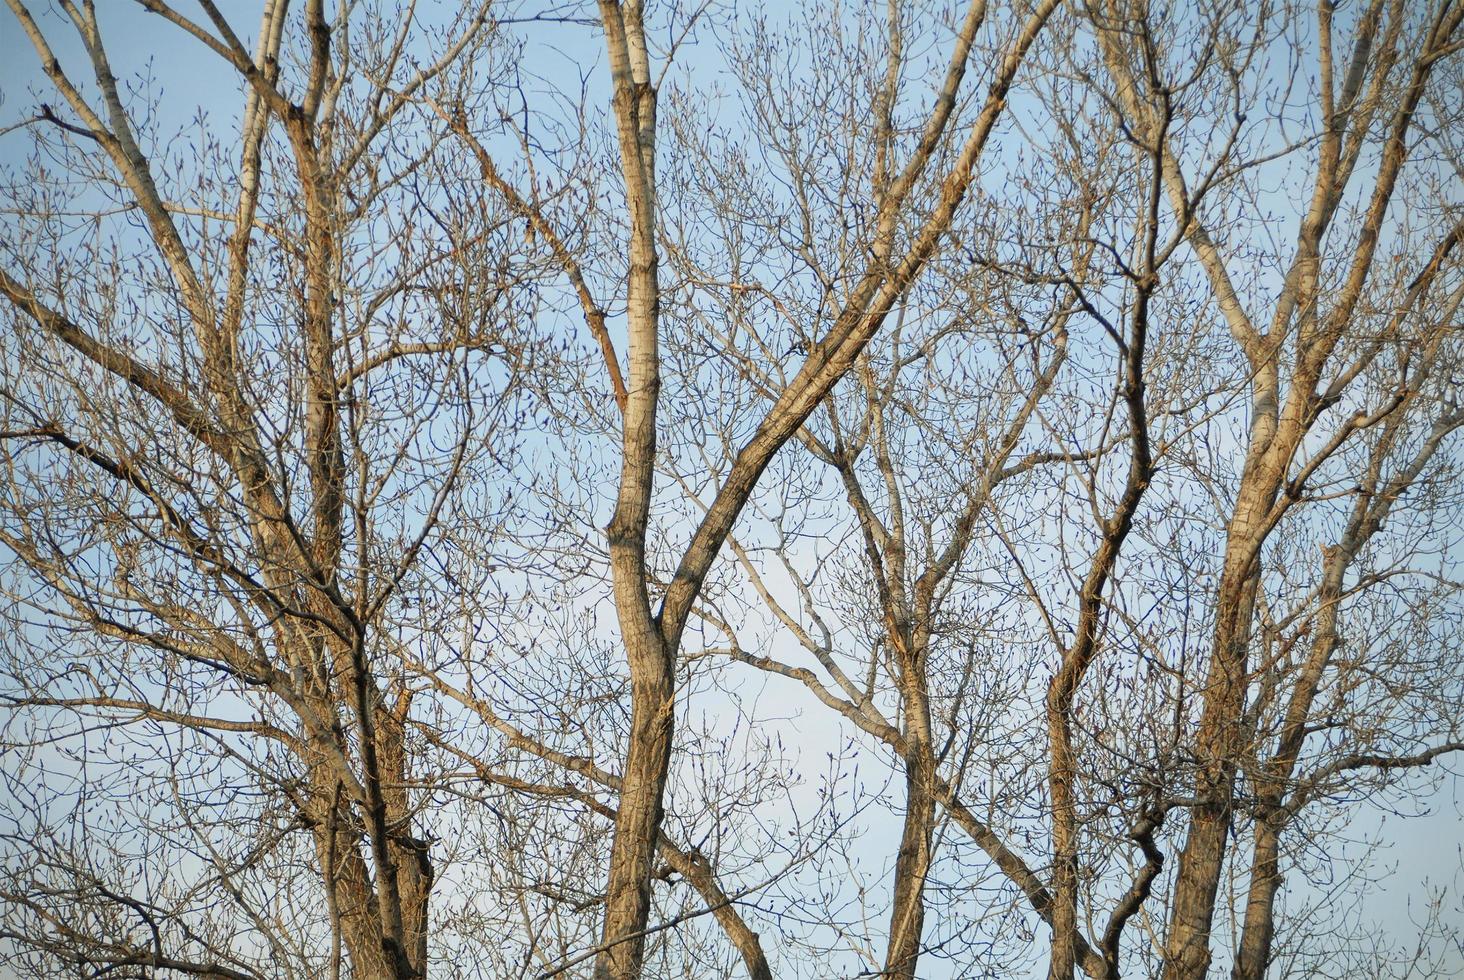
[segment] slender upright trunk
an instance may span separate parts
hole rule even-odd
[[[650,903],[650,876],[663,814],[663,803],[674,734],[674,669],[680,629],[675,624],[669,629],[653,611],[647,583],[646,540],[656,452],[656,421],[659,392],[659,290],[655,211],[656,93],[652,85],[640,0],[599,2],[614,88],[613,105],[630,228],[627,303],[629,381],[623,418],[622,461],[618,499],[608,532],[614,600],[631,681],[631,720],[606,888],[601,950],[596,959],[595,977],[607,980],[635,980],[641,975]]]
[[[1049,787],[1053,817],[1054,874],[1051,923],[1053,939],[1049,970],[1049,980],[1071,980],[1079,963],[1079,949],[1083,944],[1077,923],[1079,817],[1074,788],[1078,773],[1078,759],[1072,736],[1073,708],[1084,677],[1098,655],[1104,596],[1139,507],[1155,471],[1150,441],[1144,375],[1150,302],[1157,282],[1156,250],[1160,185],[1157,172],[1151,185],[1145,255],[1145,276],[1137,281],[1136,300],[1130,315],[1129,336],[1116,380],[1129,423],[1130,460],[1124,488],[1111,516],[1102,522],[1102,536],[1078,595],[1079,613],[1073,643],[1061,652],[1061,661],[1048,686],[1044,704],[1049,738]]]
[[[1077,906],[1077,817],[1073,783],[1076,773],[1076,758],[1072,749],[1069,717],[1071,697],[1065,698],[1049,696],[1047,710],[1051,756],[1049,782],[1053,819],[1052,944],[1048,975],[1049,980],[1071,980],[1076,966]]]
[[[1349,139],[1364,140],[1372,123],[1372,111],[1356,111],[1370,59],[1379,66],[1373,92],[1397,63],[1392,55],[1401,35],[1395,25],[1380,55],[1372,52],[1382,5],[1378,3],[1360,26],[1340,100],[1332,91],[1331,43],[1321,47],[1328,113],[1311,206],[1300,229],[1297,253],[1274,313],[1271,331],[1262,336],[1238,310],[1227,315],[1251,365],[1254,410],[1249,454],[1227,535],[1227,553],[1218,596],[1215,640],[1196,746],[1199,762],[1189,836],[1181,854],[1163,980],[1202,980],[1208,968],[1210,934],[1231,819],[1239,762],[1250,755],[1245,720],[1249,642],[1256,602],[1260,549],[1279,518],[1271,513],[1302,443],[1331,398],[1317,390],[1330,360],[1352,321],[1370,277],[1397,182],[1409,150],[1414,115],[1433,69],[1451,49],[1464,16],[1464,7],[1446,2],[1430,10],[1425,33],[1412,42],[1418,57],[1407,61],[1407,86],[1394,101],[1372,191],[1333,303],[1324,316],[1320,310],[1319,273],[1326,234],[1354,169],[1343,150]],[[1289,393],[1283,400],[1280,379],[1280,342],[1293,330],[1297,349]],[[1222,295],[1230,287],[1213,256],[1213,244],[1201,234],[1195,240]],[[1319,27],[1329,33],[1333,4],[1320,4]],[[1274,888],[1274,875],[1262,875],[1258,888]],[[1396,26],[1404,5],[1392,9]],[[1258,932],[1251,943],[1258,951],[1262,945]]]
[[[326,893],[326,902],[349,964],[351,975],[366,980],[402,980],[398,959],[387,943],[379,899],[371,871],[360,850],[361,826],[329,765],[312,766],[311,785],[311,831]]]
[[[894,893],[891,912],[888,945],[883,977],[913,980],[921,951],[925,908],[923,890],[931,866],[935,804],[933,772],[935,763],[928,740],[918,736],[911,739],[903,757],[906,780],[906,803],[902,834],[895,867]]]
[[[1233,980],[1262,980],[1270,960],[1275,931],[1274,902],[1283,881],[1279,868],[1280,825],[1273,820],[1264,818],[1256,821],[1253,855],[1241,943],[1232,971]]]
[[[982,108],[904,258],[895,263],[892,251],[903,203],[924,174],[950,120],[968,53],[987,10],[983,0],[973,0],[947,81],[918,146],[879,212],[873,263],[850,292],[845,307],[737,455],[666,590],[658,614],[651,609],[646,561],[647,522],[653,486],[659,373],[658,332],[659,306],[655,164],[657,95],[652,78],[641,0],[598,0],[614,88],[613,105],[629,229],[626,324],[629,376],[623,414],[623,453],[619,495],[608,536],[615,605],[631,679],[632,718],[605,900],[605,919],[595,977],[633,980],[640,975],[649,902],[649,880],[674,734],[674,677],[681,635],[709,569],[765,468],[853,363],[903,293],[920,274],[965,197],[981,153],[1002,111],[1018,68],[1060,0],[1041,0],[1003,56]]]

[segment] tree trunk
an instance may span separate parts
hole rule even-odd
[[[1232,810],[1247,686],[1248,646],[1257,585],[1249,544],[1232,540],[1219,592],[1219,612],[1210,671],[1196,749],[1200,765],[1195,782],[1196,806],[1192,809],[1189,833],[1179,860],[1163,976],[1165,980],[1204,980],[1211,959],[1210,936],[1215,903],[1226,854],[1226,843],[1232,824]]]
[[[1282,882],[1279,866],[1279,849],[1280,829],[1269,818],[1256,821],[1255,841],[1241,942],[1232,972],[1232,980],[1262,980],[1270,960],[1272,943],[1275,934],[1274,903]]]
[[[598,955],[594,974],[597,980],[636,980],[641,974],[650,901],[650,871],[663,815],[663,797],[668,775],[673,733],[674,673],[659,643],[652,647],[627,644],[632,684],[631,727],[619,802],[606,894],[603,933],[604,950]]]
[[[932,843],[935,803],[931,773],[934,763],[927,742],[915,738],[917,743],[907,751],[904,758],[907,796],[902,835],[895,867],[894,895],[890,922],[888,948],[883,976],[903,980],[913,980],[921,949],[924,915],[923,889],[932,863]]]
[[[672,627],[670,639],[652,610],[647,582],[646,541],[656,453],[656,417],[660,384],[658,259],[655,212],[656,185],[655,172],[656,101],[639,0],[599,0],[614,90],[613,105],[630,228],[626,304],[629,382],[623,415],[621,475],[615,513],[607,530],[615,604],[631,680],[631,721],[606,888],[601,950],[596,958],[595,977],[607,980],[637,980],[641,971],[650,903],[650,876],[661,824],[674,728],[674,661],[679,642],[679,626]]]
[[[428,921],[429,902],[434,876],[427,843],[412,836],[410,819],[411,805],[405,786],[410,775],[405,752],[404,725],[410,698],[404,695],[392,711],[379,711],[376,728],[383,768],[390,780],[383,789],[391,825],[396,830],[388,847],[397,870],[402,922],[406,953],[418,977],[427,975]]]
[[[334,780],[321,766],[314,780],[313,795],[318,804],[311,815],[313,836],[329,907],[353,976],[367,980],[400,980],[394,957],[387,948],[376,890],[358,846],[359,829],[351,818],[349,805],[342,801]]]
[[[1053,813],[1053,843],[1054,865],[1051,914],[1052,946],[1048,974],[1049,980],[1071,980],[1076,966],[1077,904],[1077,820],[1073,789],[1076,761],[1072,750],[1069,720],[1070,698],[1049,698],[1048,718],[1051,758],[1049,783]]]

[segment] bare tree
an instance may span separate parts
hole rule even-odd
[[[1141,959],[1151,954],[1125,935],[1132,921],[1154,932],[1156,917],[1173,917],[1165,961],[1178,971],[1211,951],[1210,930],[1183,936],[1197,871],[1163,877],[1175,834],[1201,839],[1220,784],[1206,784],[1204,733],[1220,724],[1218,708],[1191,716],[1192,704],[1215,705],[1217,660],[1189,656],[1197,628],[1221,631],[1236,597],[1222,568],[1207,578],[1208,554],[1171,553],[1175,522],[1210,512],[1207,494],[1230,530],[1214,544],[1227,554],[1236,539],[1236,509],[1257,477],[1234,472],[1218,435],[1251,394],[1249,426],[1290,419],[1264,518],[1239,522],[1249,533],[1243,681],[1226,717],[1245,728],[1222,767],[1230,766],[1223,830],[1206,878],[1210,918],[1225,873],[1243,881],[1244,909],[1235,908],[1237,976],[1260,976],[1269,958],[1279,839],[1310,801],[1381,784],[1458,749],[1458,713],[1444,706],[1455,686],[1437,648],[1399,657],[1413,625],[1450,622],[1455,587],[1429,567],[1439,517],[1456,502],[1441,489],[1452,469],[1444,448],[1459,421],[1434,372],[1450,373],[1457,357],[1456,203],[1436,196],[1450,170],[1448,127],[1427,129],[1439,156],[1424,155],[1410,177],[1399,177],[1428,73],[1451,62],[1454,13],[1373,9],[1357,25],[1348,106],[1340,116],[1323,103],[1318,134],[1292,140],[1270,114],[1266,56],[1302,57],[1315,40],[1302,13],[1238,8],[1216,17],[1150,16],[1145,10],[1087,12],[1095,49],[1077,42],[1053,62],[1051,125],[1089,153],[1068,157],[1089,190],[1115,189],[1085,203],[1099,214],[1072,231],[1082,198],[1068,202],[1069,225],[1041,224],[1050,235],[1099,248],[1114,278],[999,258],[982,261],[977,294],[989,306],[1003,283],[1045,283],[1072,291],[1062,322],[1073,315],[1102,326],[1121,356],[1105,424],[1092,442],[1072,439],[1024,458],[1069,471],[1067,502],[1044,513],[1058,536],[1057,554],[1041,536],[1015,534],[1040,505],[1023,496],[1014,511],[982,496],[993,479],[1020,476],[1025,465],[968,476],[967,494],[924,501],[931,443],[1001,430],[1000,412],[971,424],[925,393],[940,389],[929,373],[959,361],[941,353],[930,307],[907,307],[887,350],[865,352],[850,413],[807,425],[799,441],[833,469],[851,507],[823,555],[810,565],[790,555],[807,534],[799,510],[824,491],[795,483],[767,539],[750,530],[732,538],[750,587],[807,660],[754,651],[769,642],[736,625],[735,595],[705,617],[731,641],[723,656],[805,685],[817,700],[893,751],[907,784],[883,973],[900,976],[919,951],[924,883],[936,875],[930,802],[921,802],[919,766],[907,753],[930,724],[930,704],[967,695],[977,659],[946,678],[928,668],[939,589],[926,607],[899,597],[939,582],[945,567],[911,544],[907,527],[924,535],[955,522],[947,546],[958,563],[973,545],[969,520],[988,520],[1012,570],[1001,585],[1045,625],[1056,655],[1044,705],[1049,793],[1024,799],[1051,823],[1049,872],[1020,857],[1009,836],[960,805],[960,788],[938,775],[929,781],[949,817],[969,832],[1053,929],[1052,975],[1117,975],[1126,944]],[[1300,258],[1208,221],[1260,204],[1258,184],[1280,161],[1317,163],[1321,226],[1302,233]],[[1241,249],[1253,268],[1281,264],[1280,317],[1261,346],[1231,359],[1197,296],[1216,296],[1221,323],[1249,322],[1224,271],[1223,242]],[[1313,685],[1337,671],[1335,628],[1322,628],[1306,662],[1294,659],[1295,636],[1306,638],[1350,602],[1371,632],[1320,719]],[[1072,391],[1053,396],[1041,368],[1021,389],[1059,442],[1079,431]],[[1366,550],[1384,566],[1344,573],[1350,555],[1385,524],[1397,498],[1421,480],[1416,519],[1406,520],[1390,546]],[[863,567],[846,580],[859,595],[834,612],[820,583],[832,580],[847,533]],[[1341,283],[1320,315],[1323,238],[1333,226]],[[1030,297],[1016,298],[1012,319],[1037,338],[1059,335]],[[1400,179],[1437,204],[1426,224],[1392,198]],[[1376,179],[1360,195],[1345,192],[1359,159],[1377,158]],[[1403,588],[1418,599],[1416,616],[1377,613]],[[1318,762],[1310,776],[1293,769],[1290,753],[1310,739]],[[851,617],[885,625],[844,639],[830,623]],[[1294,357],[1292,406],[1269,386]],[[1335,404],[1355,413],[1329,432],[1319,423]],[[772,387],[759,363],[738,354],[737,368]],[[1145,357],[1148,329],[1162,323],[1161,353]],[[1415,102],[1394,114],[1382,93],[1400,90]],[[1319,549],[1323,567],[1316,585],[1299,586]],[[1250,832],[1251,859],[1231,847],[1235,832]],[[955,731],[941,751],[985,733]],[[1442,100],[1427,117],[1442,124],[1453,110]],[[1085,373],[1101,344],[1078,347]],[[1244,288],[1266,298],[1267,280],[1250,277]],[[1092,681],[1092,665],[1106,661],[1108,678]],[[1137,164],[1124,178],[1113,169],[1120,158]],[[869,647],[849,664],[846,642]],[[1090,937],[1078,927],[1101,913]],[[1378,262],[1379,240],[1396,256]]]
[[[642,5],[635,0],[622,5],[603,0],[601,10],[614,88],[614,107],[628,222],[628,262],[626,308],[628,362],[619,494],[608,534],[617,615],[631,677],[631,727],[621,778],[620,805],[607,885],[603,952],[597,962],[597,976],[626,978],[640,975],[650,864],[660,824],[674,728],[674,675],[683,632],[708,573],[763,471],[844,375],[920,275],[966,195],[977,165],[1025,56],[1057,3],[1043,0],[1028,17],[1017,19],[1010,46],[993,66],[987,94],[962,135],[950,128],[977,35],[986,26],[987,4],[974,0],[956,32],[950,59],[932,109],[902,161],[896,158],[893,112],[899,80],[899,10],[890,4],[891,64],[876,110],[872,139],[880,161],[867,199],[873,233],[869,255],[847,271],[845,284],[809,326],[801,365],[771,401],[720,481],[659,602],[653,606],[646,556],[646,539],[655,470],[661,332],[656,161],[657,101]]]
[[[459,12],[273,0],[252,35],[219,6],[7,3],[46,90],[0,138],[29,146],[7,164],[0,262],[0,507],[5,779],[0,957],[37,975],[361,976],[916,976],[1018,973],[1257,977],[1329,968],[1316,938],[1361,929],[1340,894],[1306,884],[1340,854],[1338,824],[1363,800],[1408,800],[1462,744],[1456,560],[1459,304],[1459,4],[1224,4],[1200,11],[1115,2],[916,3],[753,11],[708,4],[488,5]],[[204,57],[242,107],[157,83],[124,41],[140,22]],[[1382,941],[1339,948],[1337,970],[1392,969]],[[1438,902],[1396,967],[1427,969]]]
[[[500,222],[468,228],[413,202],[434,178],[436,141],[407,138],[414,94],[459,70],[460,59],[486,42],[481,12],[446,26],[435,56],[416,66],[404,56],[405,33],[379,19],[331,24],[320,2],[293,16],[284,2],[266,5],[251,52],[222,11],[205,3],[202,23],[160,3],[143,5],[160,29],[212,53],[245,93],[234,145],[203,127],[186,153],[155,128],[157,97],[123,87],[101,12],[90,2],[39,13],[12,2],[15,30],[29,40],[59,101],[39,107],[32,164],[13,173],[8,194],[18,214],[5,248],[4,461],[9,498],[0,540],[23,574],[6,583],[18,605],[7,677],[13,739],[32,748],[31,772],[46,772],[56,739],[85,744],[95,724],[115,733],[93,763],[125,783],[110,787],[150,835],[137,859],[191,862],[203,883],[181,891],[115,866],[93,833],[58,835],[15,870],[10,900],[29,910],[27,941],[81,967],[258,976],[279,960],[302,972],[340,972],[343,949],[358,976],[423,976],[434,866],[419,828],[407,721],[414,696],[388,651],[396,612],[456,488],[466,477],[486,481],[511,453],[519,401],[512,378],[523,366],[507,230]],[[309,867],[327,903],[276,904],[267,881]],[[104,784],[86,783],[68,795],[78,821]],[[22,608],[41,609],[50,621],[45,637],[31,635]],[[220,902],[246,918],[243,932],[208,910]],[[75,902],[102,903],[101,920],[70,916]],[[312,947],[304,938],[324,924],[337,940]],[[501,519],[501,502],[491,493],[478,520]],[[176,740],[162,767],[137,760]],[[54,799],[31,812],[42,824],[53,819]]]
[[[639,974],[672,740],[675,660],[690,608],[731,524],[773,455],[828,392],[914,280],[958,208],[1017,71],[1054,3],[1017,22],[992,86],[962,134],[950,125],[986,6],[973,4],[958,31],[937,105],[896,171],[891,125],[879,139],[891,170],[878,189],[878,242],[846,297],[812,326],[818,340],[738,455],[668,584],[655,582],[646,558],[660,384],[655,91],[641,6],[604,4],[601,13],[611,72],[630,264],[623,281],[628,367],[624,383],[594,285],[537,194],[520,193],[473,131],[463,85],[495,37],[482,14],[463,20],[435,61],[415,71],[405,56],[412,16],[395,32],[382,20],[330,22],[323,4],[308,4],[297,21],[283,3],[268,6],[252,54],[222,12],[207,4],[203,23],[159,3],[142,7],[218,56],[244,87],[243,156],[180,161],[201,184],[193,194],[144,148],[150,137],[113,73],[101,21],[91,5],[65,6],[91,80],[81,85],[54,54],[51,25],[17,2],[10,7],[64,103],[64,113],[44,106],[32,126],[68,167],[115,185],[122,209],[144,216],[142,241],[98,236],[119,258],[79,269],[67,257],[49,201],[29,199],[3,287],[15,313],[29,321],[11,350],[7,434],[14,483],[40,500],[49,495],[26,458],[58,459],[68,482],[80,467],[98,492],[74,498],[80,511],[17,508],[5,544],[110,658],[115,645],[153,649],[163,662],[158,679],[121,697],[118,678],[38,675],[30,662],[13,665],[25,718],[57,711],[256,736],[219,750],[299,810],[298,822],[313,835],[331,922],[355,971],[367,975],[417,976],[425,971],[430,849],[412,830],[414,772],[406,749],[421,660],[401,643],[403,591],[448,536],[443,516],[503,524],[513,511],[463,514],[459,488],[468,478],[491,485],[512,449],[494,445],[491,424],[517,422],[522,389],[512,380],[529,356],[512,329],[544,237],[553,269],[576,291],[624,417],[619,497],[609,531],[609,564],[631,680],[631,717],[622,772],[594,774],[617,797],[599,972]],[[162,705],[173,688],[172,658],[227,677],[237,707],[264,717],[246,722]],[[495,212],[424,193],[425,180],[452,174],[438,147],[447,131],[464,139]],[[434,362],[442,376],[421,393],[457,406],[458,418],[388,410]],[[106,940],[79,954],[118,964],[171,958],[156,931],[152,948],[110,950]],[[256,754],[257,741],[275,741],[294,763],[282,782]],[[504,725],[510,740],[572,770],[584,767]],[[163,290],[156,316],[118,320],[117,311]],[[399,468],[445,438],[448,449],[424,470]],[[426,315],[446,327],[411,338],[394,329]],[[509,216],[526,219],[528,248],[510,246]],[[906,241],[899,224],[932,192]],[[94,371],[108,379],[100,400],[86,394]],[[705,878],[694,856],[682,856],[686,877]],[[733,915],[708,883],[713,915]],[[130,259],[150,270],[134,279],[121,271]],[[53,393],[47,378],[77,380]],[[84,526],[117,529],[97,539]],[[292,290],[269,290],[272,275]]]
[[[1200,695],[1204,705],[1193,745],[1197,763],[1189,827],[1178,870],[1168,939],[1166,977],[1203,977],[1210,961],[1211,924],[1234,813],[1237,777],[1254,735],[1246,729],[1251,683],[1265,678],[1265,665],[1256,660],[1257,610],[1263,600],[1262,557],[1269,540],[1309,494],[1327,463],[1358,434],[1379,425],[1411,400],[1406,382],[1398,398],[1376,403],[1360,392],[1384,351],[1419,344],[1403,332],[1420,297],[1427,294],[1452,253],[1459,229],[1446,211],[1434,242],[1386,268],[1378,252],[1394,231],[1408,161],[1436,67],[1455,49],[1462,12],[1451,3],[1413,9],[1374,3],[1357,15],[1351,45],[1338,45],[1331,5],[1320,7],[1314,27],[1317,73],[1315,138],[1308,147],[1312,179],[1310,205],[1299,218],[1294,251],[1284,260],[1282,285],[1264,315],[1238,293],[1223,234],[1212,229],[1215,211],[1204,197],[1205,179],[1187,172],[1184,152],[1169,139],[1159,109],[1169,79],[1190,68],[1159,74],[1134,68],[1133,38],[1147,51],[1163,45],[1151,40],[1160,27],[1109,6],[1093,13],[1118,102],[1135,129],[1163,147],[1168,196],[1249,370],[1252,404],[1245,459],[1227,519],[1224,563],[1214,595],[1214,641]],[[1335,590],[1358,536],[1370,524],[1371,498],[1383,488],[1363,477],[1354,526],[1327,556]],[[1236,972],[1249,977],[1264,969],[1266,943],[1254,929]],[[1321,430],[1320,444],[1313,437],[1329,408],[1351,403],[1356,413]],[[1374,168],[1370,189],[1348,194],[1366,153]],[[1272,872],[1258,867],[1257,914]],[[1428,335],[1448,327],[1451,311],[1443,321],[1425,322]],[[1308,712],[1308,697],[1301,692],[1295,722]],[[1251,35],[1263,44],[1267,25],[1259,22]],[[1216,24],[1216,39],[1232,37],[1224,24]],[[1285,771],[1288,750],[1282,747],[1277,761]],[[1440,419],[1445,431],[1455,423],[1446,414]]]

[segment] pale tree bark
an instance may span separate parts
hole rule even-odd
[[[650,870],[660,826],[672,744],[675,689],[675,644],[668,644],[651,606],[646,573],[646,539],[656,452],[656,411],[660,388],[658,262],[656,242],[655,177],[656,94],[652,86],[641,4],[635,0],[625,4],[601,2],[601,14],[612,75],[614,108],[630,232],[626,307],[628,372],[619,492],[614,515],[607,529],[616,608],[631,681],[631,718],[606,889],[603,939],[609,946],[596,958],[596,977],[639,977],[650,904]]]
[[[1284,410],[1257,411],[1249,454],[1227,533],[1226,556],[1216,600],[1217,615],[1211,673],[1206,685],[1196,744],[1202,764],[1194,794],[1202,803],[1191,811],[1191,827],[1180,859],[1168,947],[1170,962],[1165,975],[1172,980],[1197,980],[1205,974],[1210,958],[1210,928],[1226,853],[1238,761],[1247,742],[1240,723],[1245,711],[1249,646],[1257,592],[1255,564],[1275,520],[1272,515],[1295,455],[1322,406],[1322,393],[1317,390],[1324,366],[1345,330],[1370,269],[1381,224],[1407,151],[1411,119],[1436,55],[1450,44],[1460,24],[1461,11],[1445,8],[1425,38],[1401,107],[1392,118],[1375,190],[1344,288],[1324,322],[1311,329],[1302,321],[1298,360]],[[1299,248],[1295,306],[1304,310],[1318,303],[1314,267],[1330,209],[1342,194],[1336,169],[1338,149],[1332,149],[1319,172],[1314,207]],[[1260,377],[1274,370],[1274,353],[1256,359]],[[1277,334],[1289,326],[1278,309]],[[1342,141],[1340,131],[1330,140],[1333,148]]]

